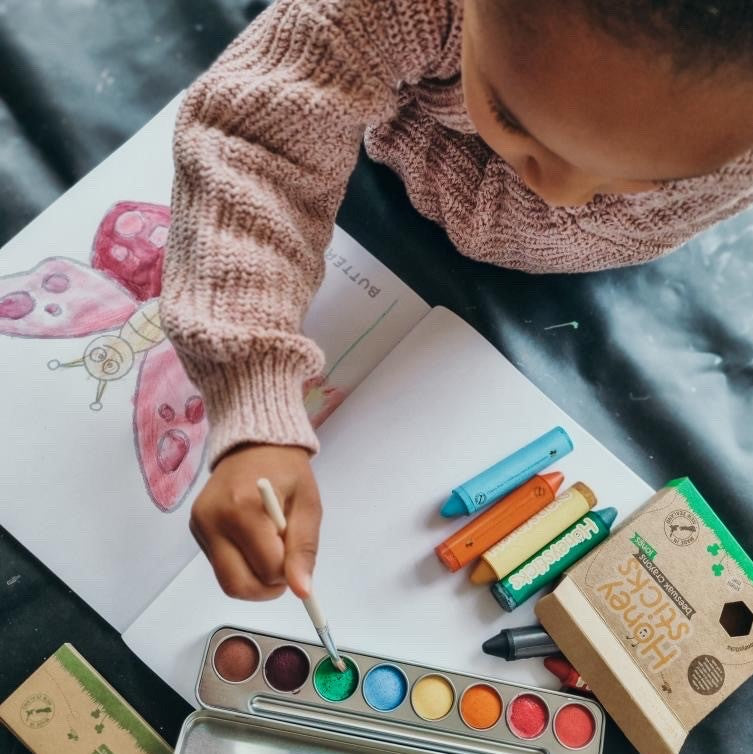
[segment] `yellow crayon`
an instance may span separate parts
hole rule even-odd
[[[479,563],[471,574],[470,579],[474,584],[485,584],[500,580],[583,516],[596,504],[596,497],[591,489],[582,482],[577,482],[561,494],[552,502],[484,553]]]

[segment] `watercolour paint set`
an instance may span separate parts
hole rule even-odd
[[[449,753],[523,754],[527,752],[562,754],[573,751],[595,754],[602,751],[605,717],[599,704],[581,697],[342,649],[347,671],[340,673],[320,645],[276,635],[223,626],[212,633],[207,641],[195,692],[202,709],[187,718],[176,747],[176,754],[233,754],[241,750],[309,751],[323,748],[329,751],[366,752],[425,751]]]

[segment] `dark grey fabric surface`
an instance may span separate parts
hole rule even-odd
[[[585,275],[536,277],[489,267],[458,256],[442,231],[413,212],[397,177],[361,158],[339,218],[339,223],[431,303],[450,307],[487,337],[540,388],[654,487],[676,476],[689,475],[747,549],[753,552],[753,503],[749,485],[753,429],[753,212],[735,219],[697,239],[667,259],[639,268]],[[0,0],[0,243],[7,240],[68,187],[124,141],[206,66],[264,3],[188,0]],[[129,652],[116,633],[0,528],[0,699],[4,697],[64,641],[71,641],[164,736],[173,743],[189,707]],[[749,754],[753,749],[753,684],[749,683],[694,730],[683,753]],[[613,754],[632,752],[621,734],[611,725],[604,751]],[[26,751],[5,731],[0,729],[0,753]]]

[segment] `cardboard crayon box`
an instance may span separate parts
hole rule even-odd
[[[6,726],[35,754],[172,754],[172,749],[70,644],[64,644],[0,705],[0,721]]]
[[[641,754],[677,754],[690,729],[753,674],[753,563],[687,477],[670,482],[629,518],[610,537],[569,570],[554,592],[540,600],[535,610],[541,622]]]

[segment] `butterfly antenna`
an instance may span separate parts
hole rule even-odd
[[[56,359],[53,359],[47,362],[47,368],[53,371],[62,368],[70,368],[84,366],[84,360],[80,359],[71,362],[63,363]]]

